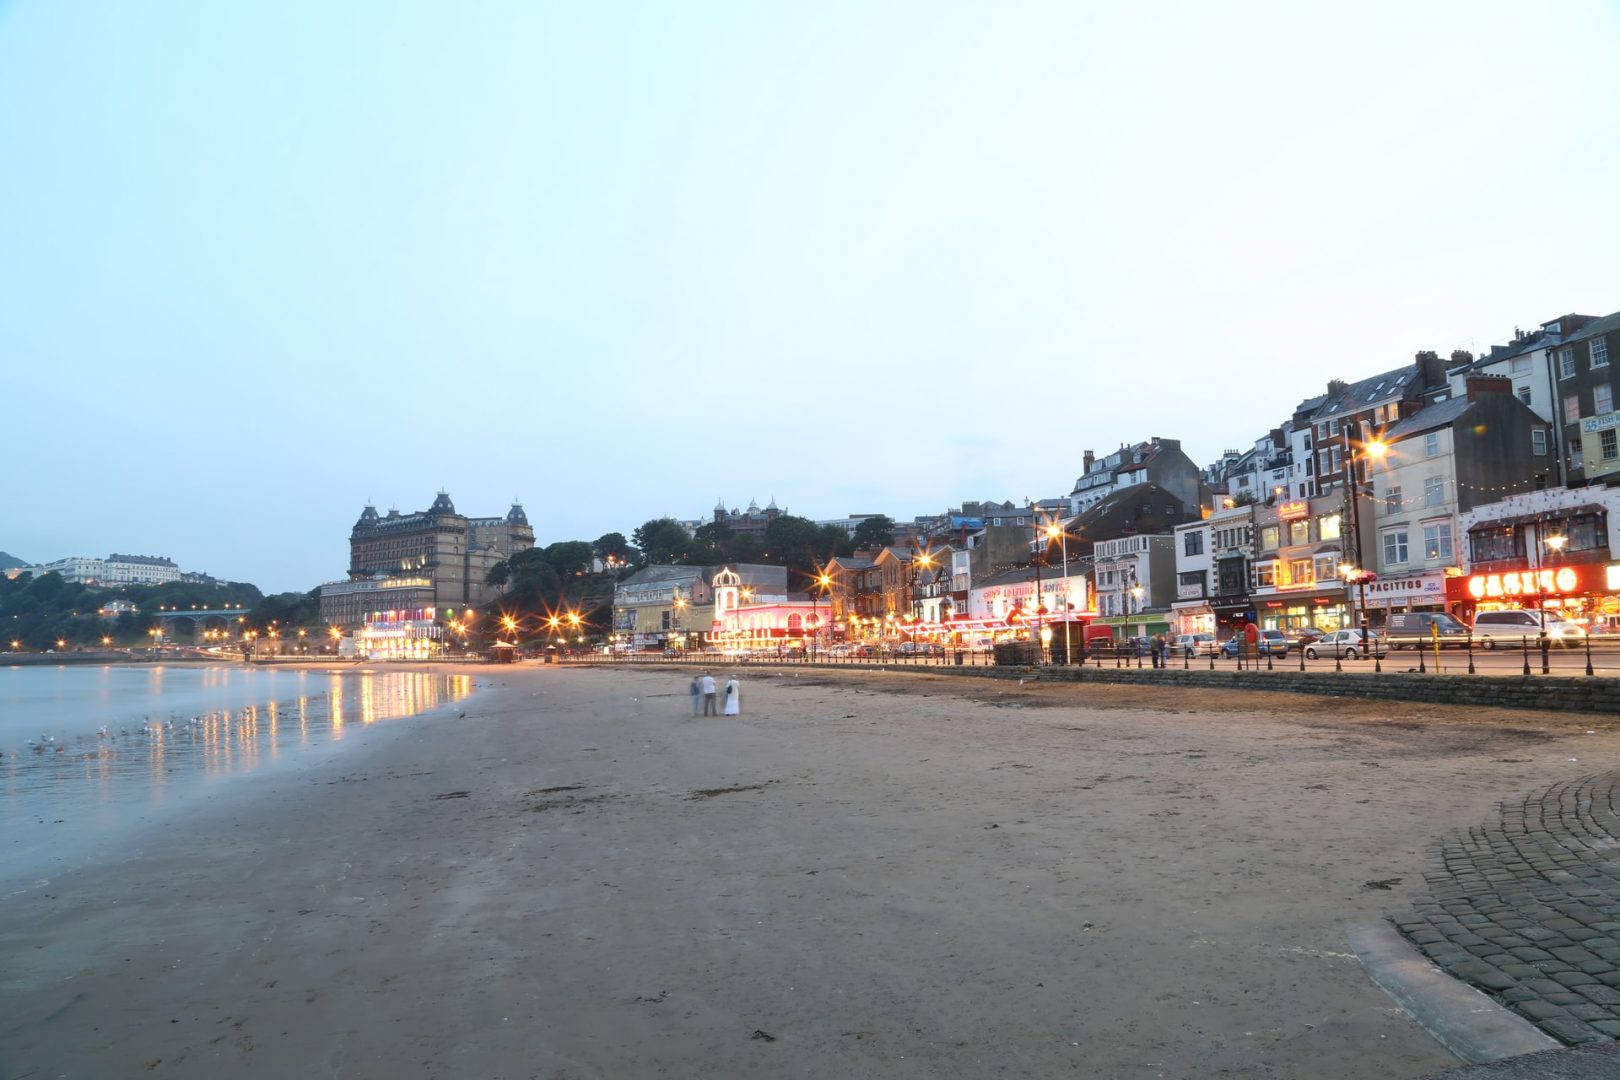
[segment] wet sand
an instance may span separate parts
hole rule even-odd
[[[685,672],[548,667],[487,672],[475,697],[450,710],[370,730],[355,746],[219,793],[183,824],[150,830],[97,865],[29,886],[0,904],[0,1077],[315,1077],[972,1076],[1417,1078],[1455,1062],[1369,982],[1345,946],[1343,925],[1406,909],[1432,836],[1491,818],[1498,799],[1616,765],[1620,730],[1591,720],[1412,705],[1391,722],[1388,704],[1255,693],[1024,686],[933,675],[743,671],[743,716],[692,719]]]

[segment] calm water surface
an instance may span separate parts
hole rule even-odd
[[[296,669],[191,664],[84,667],[0,667],[0,855],[9,870],[23,870],[49,852],[87,853],[99,837],[136,817],[150,817],[207,786],[271,768],[299,753],[320,752],[359,727],[407,718],[468,697],[473,689],[472,677],[370,668]]]

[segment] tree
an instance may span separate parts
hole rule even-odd
[[[691,561],[694,550],[693,540],[684,527],[673,519],[666,517],[648,521],[634,531],[634,540],[642,555],[644,564],[667,564]]]
[[[582,541],[563,541],[550,544],[543,551],[543,557],[555,570],[559,578],[567,578],[587,571],[595,554],[593,545]]]
[[[632,553],[629,543],[622,533],[616,532],[610,532],[604,534],[594,542],[593,547],[596,555],[604,560],[613,559],[623,562],[628,562]]]
[[[810,520],[792,515],[781,515],[770,522],[765,531],[765,550],[761,556],[762,561],[778,565],[797,567],[817,566],[825,562],[834,555],[845,536],[844,531],[835,526],[820,526]]]
[[[852,538],[852,545],[854,549],[877,548],[893,545],[895,523],[884,514],[862,519],[857,525]]]

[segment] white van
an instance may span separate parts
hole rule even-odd
[[[1510,647],[1524,641],[1538,639],[1543,630],[1543,612],[1524,609],[1505,609],[1480,612],[1476,615],[1473,626],[1474,636],[1485,649],[1495,648],[1498,642]],[[1545,618],[1545,631],[1550,641],[1571,648],[1579,647],[1584,637],[1582,627],[1546,613]]]

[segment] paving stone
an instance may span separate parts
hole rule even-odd
[[[1522,961],[1530,962],[1555,959],[1552,954],[1540,949],[1532,947],[1527,947],[1510,950],[1511,954]]]
[[[1598,982],[1594,976],[1578,971],[1563,971],[1549,974],[1551,978],[1567,987],[1574,987]]]
[[[1527,986],[1515,985],[1503,989],[1499,996],[1505,1001],[1512,1003],[1536,999],[1538,995]]]
[[[1599,983],[1581,985],[1577,991],[1594,1003],[1611,1006],[1620,1006],[1620,990]]]
[[[1525,986],[1539,995],[1544,996],[1551,994],[1556,994],[1564,992],[1566,988],[1563,984],[1544,977],[1521,980]]]
[[[1538,1022],[1540,1027],[1555,1038],[1571,1045],[1589,1042],[1608,1041],[1608,1037],[1587,1023],[1570,1016],[1548,1018]]]
[[[1587,962],[1600,959],[1587,950],[1576,946],[1554,948],[1549,951],[1556,957],[1570,964],[1578,965]]]
[[[1543,1000],[1530,1000],[1522,1002],[1514,1003],[1513,1008],[1530,1019],[1538,1022],[1549,1019],[1569,1016],[1566,1010],[1560,1006],[1554,1005]]]
[[[1615,1019],[1614,1014],[1604,1006],[1590,1003],[1586,1004],[1572,1004],[1565,1006],[1572,1017],[1587,1022]]]
[[[1589,1022],[1590,1026],[1607,1036],[1620,1038],[1620,1020],[1595,1020]]]

